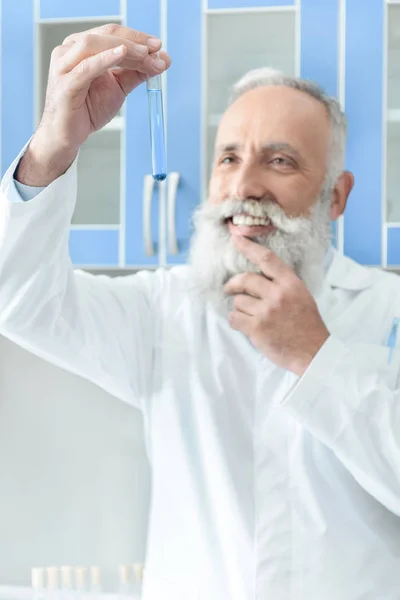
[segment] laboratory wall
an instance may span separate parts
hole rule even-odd
[[[110,396],[90,383],[50,365],[30,354],[4,338],[0,336],[0,585],[30,585],[30,567],[39,566],[64,565],[84,566],[97,565],[102,567],[104,585],[110,589],[117,587],[117,565],[143,561],[149,502],[149,469],[145,453],[141,415],[137,410]]]
[[[69,240],[71,260],[77,267],[93,269],[134,269],[181,264],[186,261],[192,232],[191,217],[194,209],[206,196],[216,130],[228,100],[230,87],[249,69],[268,66],[315,81],[340,100],[349,120],[346,167],[355,173],[356,184],[344,216],[333,225],[333,241],[339,251],[363,264],[397,270],[400,265],[400,198],[398,192],[398,157],[400,144],[400,2],[396,0],[165,0],[2,0],[0,14],[1,60],[0,97],[0,170],[2,174],[32,134],[40,119],[46,92],[46,78],[52,50],[70,34],[111,22],[125,25],[160,36],[173,59],[172,67],[163,77],[163,95],[166,111],[167,179],[150,186],[152,172],[146,87],[141,86],[128,97],[120,113],[84,144],[78,169],[79,189],[77,205],[72,220]],[[14,77],[23,71],[25,77]]]

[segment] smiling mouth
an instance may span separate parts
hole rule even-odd
[[[239,214],[232,217],[225,219],[225,224],[233,224],[234,226],[245,227],[257,226],[258,227],[269,227],[273,224],[271,222],[268,218],[260,217],[254,217],[247,214]]]
[[[275,231],[275,227],[269,219],[260,217],[255,217],[245,214],[239,214],[225,220],[225,225],[232,236],[243,236],[251,238],[254,238],[258,236],[265,236],[271,234]]]

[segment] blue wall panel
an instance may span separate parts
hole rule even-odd
[[[330,95],[338,97],[339,89],[338,85],[339,25],[339,0],[301,0],[301,47],[300,76],[305,79],[309,79],[317,83]],[[337,247],[337,221],[332,223],[332,237],[333,245]]]
[[[200,201],[201,177],[200,171],[201,127],[201,104],[202,96],[201,83],[202,61],[206,53],[202,48],[202,40],[201,31],[202,23],[201,0],[195,0],[184,3],[180,0],[168,0],[168,51],[173,58],[173,64],[168,74],[168,107],[167,124],[168,168],[169,172],[176,171],[181,174],[176,206],[176,225],[179,254],[167,256],[168,264],[185,263],[190,242],[192,212]],[[190,27],[182,27],[182,22],[190,23]]]
[[[9,166],[33,133],[34,125],[33,110],[34,78],[34,56],[33,47],[34,31],[33,0],[2,0],[1,5],[1,83],[2,101],[1,122],[1,171],[3,175]]]
[[[98,17],[119,15],[121,11],[120,0],[40,0],[40,18],[66,18],[89,17]]]
[[[74,265],[112,266],[118,266],[119,262],[119,230],[106,230],[74,229],[70,231],[69,246],[69,250],[71,259]]]
[[[349,126],[347,157],[347,168],[355,174],[355,187],[350,197],[344,220],[344,248],[345,254],[363,264],[374,265],[381,265],[381,243],[382,231],[381,210],[383,167],[382,163],[383,123],[383,94],[384,4],[384,0],[368,0],[367,6],[364,0],[347,0],[346,27],[346,110]]]
[[[330,95],[337,97],[338,93],[338,63],[339,41],[339,5],[338,0],[301,0],[301,63],[300,74],[302,78],[314,80]]]

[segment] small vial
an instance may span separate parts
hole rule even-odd
[[[96,566],[91,566],[90,569],[90,591],[93,593],[101,593],[102,590],[101,585],[101,571],[100,567]]]
[[[44,568],[31,568],[31,585],[33,592],[32,596],[33,600],[44,600],[44,587],[45,589],[44,580],[44,575],[45,571]]]
[[[88,569],[85,567],[77,567],[74,569],[75,573],[75,586],[76,590],[81,591],[86,591],[87,589],[87,575]]]
[[[49,567],[46,569],[47,575],[47,589],[50,594],[46,594],[47,597],[50,597],[51,600],[56,600],[58,597],[57,591],[59,587],[59,571],[58,567]]]
[[[153,178],[157,181],[163,181],[167,175],[164,118],[162,90],[161,75],[157,75],[147,80],[147,87],[149,108],[150,130],[152,161],[152,172]]]
[[[132,564],[136,584],[139,586],[141,585],[143,580],[144,566],[142,563],[133,563],[133,566]]]
[[[130,581],[130,565],[119,565],[119,596],[126,596],[130,594],[132,590],[132,587]]]
[[[136,593],[140,593],[141,589],[142,589],[142,585],[144,570],[144,565],[141,563],[133,563],[132,565],[134,576],[134,581],[133,588]]]
[[[72,590],[73,586],[72,578],[73,568],[70,566],[61,566],[60,568],[61,580],[61,589],[64,591],[68,591]]]

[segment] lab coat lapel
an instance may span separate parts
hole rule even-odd
[[[334,256],[324,282],[324,290],[317,302],[322,317],[330,332],[344,340],[366,343],[383,343],[388,325],[385,321],[391,317],[387,306],[374,302],[372,296],[375,292],[373,288],[379,279],[386,275],[379,270],[363,266],[346,257],[334,250]]]
[[[333,259],[327,273],[326,279],[331,288],[340,288],[352,291],[361,291],[371,286],[373,278],[371,269],[367,268],[340,254],[335,249],[334,252]]]

